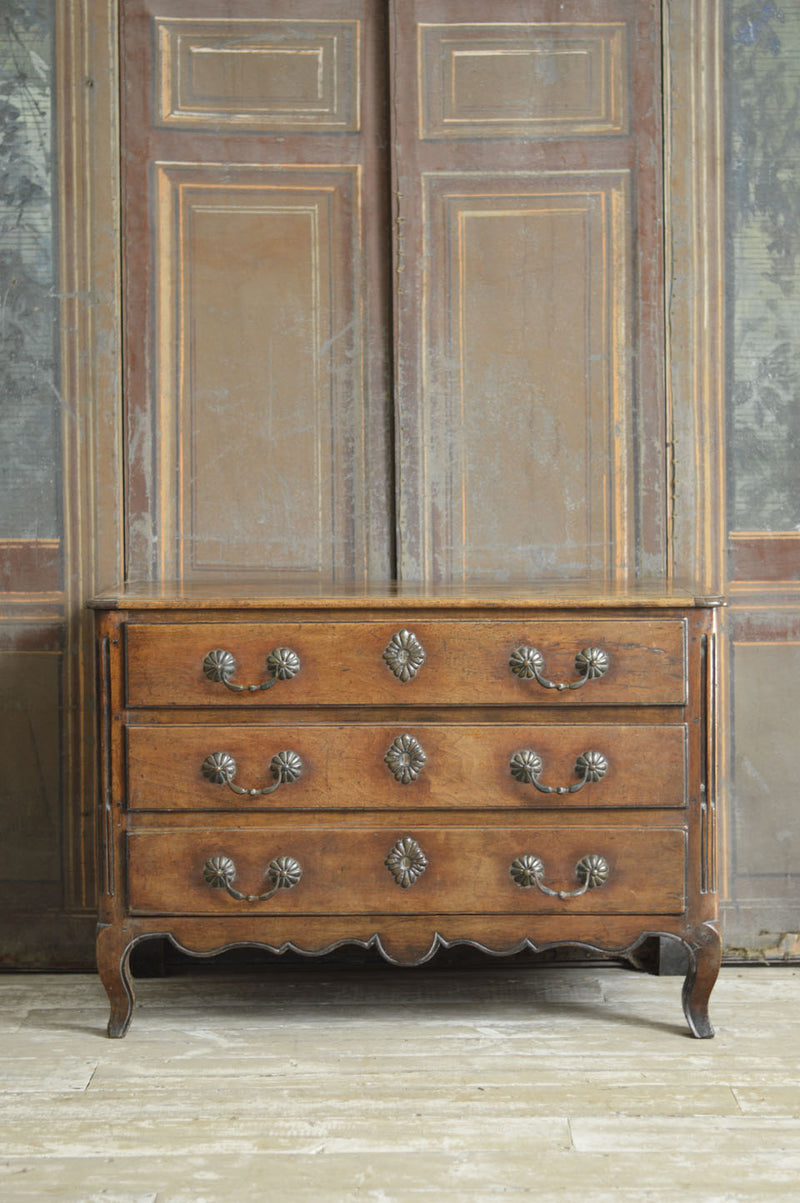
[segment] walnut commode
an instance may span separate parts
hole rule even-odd
[[[319,955],[348,942],[375,948],[392,963],[420,964],[442,947],[468,943],[497,955],[569,944],[620,956],[656,934],[680,940],[690,953],[682,1000],[689,1028],[699,1038],[713,1035],[706,1008],[720,964],[717,894],[714,719],[716,600],[651,585],[607,594],[580,587],[424,590],[398,586],[362,591],[315,582],[266,585],[253,595],[225,595],[224,587],[131,587],[95,600],[99,688],[101,877],[97,964],[111,1003],[109,1035],[124,1036],[134,1008],[129,952],[143,939],[166,936],[177,948],[202,957],[240,944]]]

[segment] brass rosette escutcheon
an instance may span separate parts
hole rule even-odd
[[[231,785],[236,775],[237,767],[234,757],[225,751],[218,751],[208,755],[202,763],[201,770],[206,780],[213,784]]]
[[[293,649],[286,647],[280,647],[272,650],[268,655],[266,662],[267,671],[275,681],[287,681],[293,679],[300,671],[300,659],[298,655]]]
[[[384,863],[399,885],[405,889],[411,886],[426,871],[429,862],[417,841],[411,837],[403,837],[392,849],[386,858]]]
[[[582,783],[596,783],[602,780],[609,770],[609,761],[603,753],[595,750],[590,750],[581,754],[576,760],[574,768],[575,773],[583,777]]]
[[[402,784],[409,784],[417,779],[425,765],[427,758],[425,753],[419,742],[409,734],[402,734],[395,739],[384,756],[384,760],[396,780]]]
[[[426,653],[420,642],[412,632],[404,629],[393,635],[383,653],[382,657],[387,666],[397,679],[404,683],[414,679],[426,660]]]
[[[536,784],[539,776],[543,770],[543,760],[533,749],[521,749],[513,754],[509,763],[510,771],[513,778],[523,784]]]
[[[591,854],[583,857],[576,866],[576,876],[585,882],[587,890],[598,888],[605,884],[608,879],[610,871],[608,863],[602,856]]]

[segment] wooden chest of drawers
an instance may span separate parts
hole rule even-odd
[[[135,1005],[128,958],[135,943],[159,935],[197,956],[244,944],[316,955],[352,941],[401,964],[419,964],[441,948],[467,942],[496,955],[569,943],[620,956],[653,935],[674,937],[690,950],[683,1006],[693,1034],[710,1037],[707,1003],[719,966],[714,761],[715,601],[650,587],[607,595],[582,588],[424,592],[409,587],[359,592],[316,584],[225,596],[222,590],[129,589],[96,600],[100,757],[101,907],[97,964],[111,1003],[110,1036],[125,1034]]]

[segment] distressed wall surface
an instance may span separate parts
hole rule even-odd
[[[53,123],[55,96],[55,13],[51,3],[8,0],[0,14],[0,586],[4,592],[0,623],[0,757],[4,766],[0,810],[0,901],[5,912],[30,909],[55,915],[63,907],[61,754],[63,741],[64,583],[61,416],[58,353],[58,244],[54,210],[57,193]],[[0,951],[0,960],[24,961],[27,952],[22,932]],[[46,955],[56,964],[60,954],[51,944]]]
[[[725,50],[727,255],[726,259],[729,589],[730,597],[730,735],[728,940],[746,955],[799,955],[800,838],[792,757],[800,713],[800,305],[800,2],[770,2],[728,5]]]

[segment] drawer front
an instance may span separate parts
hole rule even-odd
[[[442,705],[455,704],[554,705],[684,704],[686,695],[685,624],[679,619],[460,621],[424,621],[392,616],[387,622],[219,623],[167,624],[126,624],[126,694],[129,707],[150,706]]]
[[[466,808],[682,807],[687,802],[686,726],[602,725],[466,725],[414,722],[407,724],[323,724],[266,726],[222,725],[128,726],[127,731],[128,769],[128,805],[131,810],[196,811]]]
[[[263,913],[303,915],[478,914],[681,914],[685,908],[685,832],[679,829],[579,827],[503,828],[381,828],[345,830],[320,826],[283,830],[277,827],[246,830],[144,830],[128,834],[129,903],[132,914],[214,915]],[[576,868],[589,857],[587,871]]]

